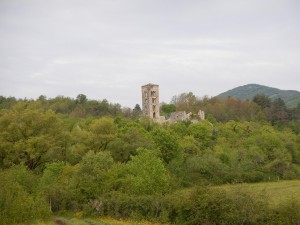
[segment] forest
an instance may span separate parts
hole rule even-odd
[[[300,224],[300,202],[292,199],[271,205],[263,191],[255,193],[239,184],[247,183],[276,182],[300,179],[300,103],[294,108],[287,108],[284,101],[280,99],[271,100],[267,96],[258,94],[251,100],[239,100],[234,98],[196,97],[192,92],[175,95],[169,103],[161,103],[161,114],[168,118],[172,112],[183,111],[196,113],[200,109],[206,112],[206,119],[195,123],[184,121],[173,123],[157,123],[142,114],[141,108],[138,104],[132,109],[104,100],[91,100],[81,93],[74,99],[62,96],[48,99],[42,95],[37,99],[22,99],[0,96],[0,224],[31,224],[37,220],[46,220],[52,216],[65,213],[85,217],[108,217],[119,219],[145,220],[155,222],[173,224]],[[218,187],[235,183],[236,187],[231,192]]]

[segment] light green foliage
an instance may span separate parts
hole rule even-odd
[[[80,191],[84,200],[92,199],[99,195],[105,191],[105,182],[109,179],[108,174],[109,176],[109,170],[112,166],[114,162],[112,156],[107,152],[100,152],[94,153],[93,151],[89,151],[83,158],[78,167],[77,172],[74,178],[74,184],[76,188]]]
[[[211,146],[214,143],[212,143],[214,136],[213,138],[213,133],[214,129],[212,124],[211,124],[207,121],[201,121],[203,122],[199,123],[190,124],[187,131],[188,131],[188,134],[194,137],[197,142],[198,147],[202,149],[202,150],[206,148]]]
[[[179,151],[179,144],[175,135],[169,131],[165,129],[161,128],[158,128],[151,132],[153,138],[156,145],[160,151],[161,152],[161,156],[165,163],[168,163],[178,155]]]
[[[67,185],[69,180],[68,179],[64,174],[68,167],[65,163],[60,162],[57,162],[53,163],[47,164],[43,174],[40,181],[39,188],[40,191],[45,198],[49,202],[49,206],[51,211],[56,211],[61,210],[65,208],[64,204],[68,200],[70,193],[71,195],[68,185]]]
[[[111,141],[115,139],[117,129],[113,119],[106,117],[102,117],[104,118],[97,119],[93,121],[89,128],[90,133],[89,134],[89,142],[91,149],[95,152],[102,150],[105,150],[107,146]]]
[[[71,131],[70,134],[69,146],[68,146],[66,154],[67,154],[67,161],[72,164],[75,165],[73,164],[79,163],[83,156],[90,150],[89,145],[89,133],[86,127],[85,127],[81,124],[76,124]]]
[[[126,218],[145,219],[184,224],[295,224],[299,219],[298,209],[299,205],[298,192],[293,189],[293,201],[281,196],[292,191],[279,185],[271,193],[270,199],[264,199],[236,183],[286,180],[300,178],[300,139],[297,109],[289,110],[280,100],[274,101],[263,109],[251,101],[242,101],[232,98],[223,99],[209,98],[198,99],[191,92],[173,100],[183,110],[196,112],[200,109],[204,110],[212,119],[193,124],[189,121],[160,124],[144,116],[138,116],[138,105],[136,108],[137,114],[130,109],[125,109],[120,113],[120,104],[111,105],[107,100],[100,101],[92,100],[79,96],[77,100],[61,97],[49,99],[42,95],[38,100],[20,100],[0,98],[0,176],[0,212],[5,224],[24,221],[30,223],[30,217],[41,218],[51,210],[57,212],[73,211],[83,215],[99,215]],[[213,185],[226,183],[236,184],[237,189],[229,192],[224,185],[224,190],[214,188],[202,188],[199,192],[179,191],[186,187],[193,191],[196,185]],[[271,200],[276,196],[278,204],[274,205]],[[119,117],[98,117],[107,115]],[[251,186],[251,190],[256,190],[255,186]],[[298,191],[299,184],[294,185]]]
[[[280,203],[276,210],[276,215],[274,215],[275,219],[277,217],[278,224],[299,224],[300,222],[300,201],[290,198],[290,199],[283,201]]]
[[[179,141],[180,146],[184,151],[187,154],[192,155],[196,154],[199,150],[199,145],[198,147],[197,141],[194,136],[190,135],[191,136],[185,136],[181,139]]]
[[[12,224],[31,221],[32,219],[39,218],[43,218],[49,215],[48,211],[47,204],[43,199],[38,197],[35,191],[36,181],[35,183],[34,175],[29,171],[27,171],[25,167],[21,166],[17,166],[11,168],[4,171],[0,171],[0,219],[0,224],[2,225]]]
[[[181,138],[187,135],[188,133],[188,127],[190,124],[189,122],[183,121],[179,121],[170,125],[170,129],[175,133],[177,134],[177,136],[181,137]]]
[[[149,150],[141,148],[137,150],[139,155],[133,156],[131,160],[128,164],[129,175],[128,178],[129,187],[128,192],[136,195],[140,195],[147,194],[145,195],[159,194],[167,192],[169,184],[169,178],[168,173],[162,161],[158,158],[154,152]]]
[[[150,131],[154,130],[157,127],[159,127],[159,124],[155,123],[152,119],[147,116],[142,116],[139,118],[139,122],[144,129],[149,132]]]
[[[59,113],[66,114],[72,112],[76,106],[75,101],[70,98],[62,96],[57,96],[56,98],[48,100],[47,102],[45,98],[39,98],[39,102],[43,105],[45,106],[50,105],[47,107],[57,113]]]
[[[268,216],[266,213],[268,209],[266,202],[264,199],[262,194],[253,194],[247,190],[235,189],[233,193],[228,193],[222,190],[216,190],[200,187],[193,192],[189,197],[189,201],[185,203],[190,205],[188,210],[183,214],[182,223],[185,224],[195,225],[204,223],[213,224],[266,224],[263,222]]]
[[[13,109],[3,111],[0,120],[0,151],[4,157],[2,159],[1,165],[7,167],[13,164],[23,163],[30,169],[34,169],[44,164],[48,161],[62,158],[64,154],[63,142],[64,144],[63,126],[62,122],[58,116],[54,114],[54,112],[50,110],[45,112],[40,109],[28,106],[22,102],[13,107]]]

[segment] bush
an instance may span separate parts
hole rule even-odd
[[[153,195],[135,196],[129,195],[119,192],[111,192],[92,201],[86,206],[85,211],[85,215],[98,215],[107,216],[120,219],[126,219],[130,218],[136,220],[140,220],[161,221],[166,222],[167,218],[165,212],[164,197],[161,195]]]
[[[173,197],[169,199],[171,204],[169,206],[169,218],[171,222],[178,224],[198,225],[199,224],[266,224],[269,212],[267,202],[260,196],[253,195],[250,191],[242,191],[238,188],[232,192],[225,191],[220,189],[215,189],[204,187],[198,187],[185,198]]]
[[[274,220],[274,224],[295,224],[300,224],[300,202],[293,199],[291,199],[282,203],[277,207],[275,211],[275,215],[272,217]]]
[[[3,225],[18,223],[25,223],[37,219],[43,218],[49,216],[49,212],[47,203],[38,197],[36,193],[32,193],[28,192],[28,188],[30,190],[34,189],[32,187],[24,186],[24,184],[28,185],[30,183],[25,179],[31,177],[29,172],[24,167],[18,166],[5,171],[1,171],[0,174],[1,179],[0,180],[0,224]],[[33,186],[35,184],[30,184]]]

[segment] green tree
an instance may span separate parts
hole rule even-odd
[[[116,135],[117,128],[115,124],[114,125],[114,120],[111,118],[106,117],[102,117],[102,118],[94,120],[91,124],[89,128],[90,129],[89,136],[89,142],[91,149],[95,152],[106,149],[108,144],[115,139]]]
[[[79,104],[83,104],[87,102],[87,96],[83,94],[78,94],[80,95],[77,95],[76,99],[76,103]]]
[[[258,94],[254,96],[252,101],[259,105],[262,109],[267,108],[271,106],[271,99],[267,96],[263,94]]]
[[[200,147],[198,148],[204,149],[211,146],[213,143],[214,133],[214,129],[212,124],[211,124],[207,121],[203,121],[200,123],[196,123],[190,124],[190,126],[188,128],[188,134],[194,137],[197,142],[197,145]]]
[[[133,110],[132,109],[132,114],[133,118],[135,118],[141,115],[142,114],[142,110],[139,104],[136,104]]]
[[[167,130],[163,128],[156,128],[155,130],[151,132],[153,139],[157,147],[160,151],[161,152],[161,156],[165,163],[169,163],[172,160],[178,156],[179,150],[179,144],[177,139],[175,135]]]
[[[0,125],[0,151],[2,154],[2,166],[7,167],[14,164],[24,163],[28,168],[32,170],[48,162],[60,159],[63,157],[65,150],[64,144],[65,138],[64,133],[64,125],[61,119],[51,110],[46,111],[36,108],[32,108],[23,103],[18,103],[10,110],[5,110],[1,112]]]
[[[17,101],[15,97],[9,97],[7,98],[3,96],[0,96],[0,109],[8,109],[12,108],[13,105],[16,104]]]
[[[123,132],[118,135],[119,137],[117,138],[109,144],[107,150],[109,150],[116,161],[122,162],[126,162],[130,160],[130,157],[137,154],[136,149],[141,148],[146,148],[151,149],[154,145],[150,135],[141,127],[137,127],[133,126],[134,127],[129,127],[124,130]]]
[[[279,125],[283,124],[287,122],[288,116],[287,109],[284,101],[280,98],[279,98],[272,101],[271,106],[268,110],[266,110],[267,119],[273,124],[271,125],[279,124]]]
[[[70,192],[67,188],[66,182],[62,179],[64,170],[68,167],[65,163],[59,162],[53,162],[55,163],[51,163],[47,164],[40,181],[39,188],[39,189],[43,195],[48,200],[50,208],[50,211],[58,211],[64,209],[63,207],[64,201],[66,201],[68,195],[67,192]]]
[[[86,202],[88,200],[93,199],[102,194],[105,190],[106,182],[109,178],[109,169],[113,166],[114,162],[112,156],[107,152],[100,152],[94,153],[93,151],[89,151],[83,158],[78,167],[76,175],[74,177],[74,184],[76,188],[80,193],[80,197],[79,197],[78,201],[82,200]]]
[[[162,104],[161,107],[160,112],[161,110],[161,115],[166,115],[164,116],[169,117],[171,113],[176,111],[176,106],[173,104]]]
[[[196,109],[196,105],[197,99],[195,95],[191,92],[187,93],[183,93],[177,96],[175,96],[173,97],[171,103],[176,106],[176,110],[180,111],[184,110],[189,112],[193,112],[195,113],[200,109]]]
[[[34,220],[44,218],[49,216],[48,203],[38,196],[35,189],[36,189],[37,180],[35,179],[33,174],[23,166],[15,166],[8,169],[0,171],[0,219],[0,225],[14,224],[25,223],[29,223]]]
[[[167,171],[164,166],[163,162],[158,158],[154,152],[146,149],[138,148],[138,156],[132,156],[132,158],[127,165],[128,165],[129,174],[128,177],[129,187],[130,187],[127,191],[135,195],[149,195],[165,193],[167,192],[169,184],[169,177]]]

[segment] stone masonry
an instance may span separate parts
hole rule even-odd
[[[148,116],[153,119],[159,120],[160,119],[159,104],[159,85],[149,83],[149,84],[142,86],[142,108],[143,114]]]

